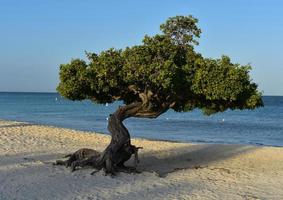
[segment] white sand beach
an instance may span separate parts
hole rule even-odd
[[[110,136],[89,132],[85,132],[53,127],[1,120],[0,125],[0,200],[21,199],[31,200],[36,199],[130,199],[279,199],[283,199],[283,148],[275,147],[262,147],[238,145],[202,144],[193,144],[158,141],[151,141],[143,139],[133,139],[133,144],[145,148],[139,152],[141,161],[137,168],[143,172],[139,174],[119,173],[116,177],[104,176],[102,171],[90,176],[93,170],[89,168],[78,170],[72,173],[63,166],[53,166],[52,163],[64,155],[83,147],[93,148],[102,151],[109,142]],[[132,165],[132,159],[127,164]]]

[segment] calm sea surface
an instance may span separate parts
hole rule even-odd
[[[132,136],[137,137],[188,142],[221,143],[251,144],[262,145],[283,146],[283,97],[271,96],[264,96],[265,107],[251,111],[247,110],[243,111],[228,111],[210,116],[203,116],[199,110],[183,113],[176,113],[171,110],[156,119],[139,119],[131,118],[126,120],[125,123],[129,130]],[[110,113],[114,112],[120,102],[107,105],[100,105],[94,104],[89,101],[74,102],[65,99],[54,93],[0,93],[0,119],[23,121],[32,123],[50,125],[75,129],[108,133],[107,126],[107,118]]]

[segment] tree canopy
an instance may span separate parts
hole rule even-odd
[[[146,35],[143,39],[141,44],[123,49],[116,49],[112,48],[98,53],[86,53],[87,61],[80,59],[73,59],[69,63],[60,65],[60,82],[57,88],[58,92],[63,96],[72,100],[78,100],[89,99],[97,103],[110,103],[117,100],[121,100],[127,105],[132,103],[139,102],[143,104],[145,110],[155,112],[159,111],[163,112],[170,108],[179,112],[192,110],[196,108],[202,109],[205,114],[211,114],[217,112],[221,112],[227,109],[253,109],[263,105],[261,94],[257,89],[257,85],[253,83],[249,75],[251,69],[251,65],[243,65],[232,63],[228,56],[223,56],[219,59],[205,58],[199,53],[195,51],[194,47],[198,44],[198,39],[202,31],[197,27],[198,20],[191,16],[176,16],[168,19],[165,23],[160,26],[161,33],[151,36]]]

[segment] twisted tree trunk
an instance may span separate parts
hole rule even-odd
[[[156,118],[160,115],[168,110],[174,103],[167,102],[160,105],[158,109],[153,109],[151,108],[149,99],[152,94],[150,91],[145,93],[141,93],[140,96],[143,102],[135,102],[131,104],[119,107],[114,113],[110,115],[108,125],[108,129],[111,134],[111,141],[98,160],[96,160],[98,168],[100,167],[104,168],[106,173],[114,173],[120,169],[125,167],[124,164],[126,161],[130,159],[133,154],[137,155],[137,148],[131,144],[130,135],[127,129],[122,122],[126,119],[130,117],[149,118]]]
[[[120,168],[124,167],[124,163],[131,158],[131,157],[136,151],[136,147],[131,144],[130,135],[127,129],[122,122],[126,119],[130,117],[135,115],[141,107],[142,103],[135,103],[127,105],[118,108],[117,111],[110,115],[108,123],[108,129],[111,134],[111,141],[100,157],[97,161],[97,165],[103,167],[106,173],[110,173],[112,174]]]
[[[150,118],[155,118],[168,110],[171,105],[170,103],[164,103],[159,106],[158,109],[153,109],[150,105],[148,98],[147,99],[148,95],[141,95],[142,102],[135,102],[128,105],[120,106],[114,113],[109,116],[108,123],[108,129],[111,134],[111,142],[101,154],[98,158],[96,157],[91,158],[81,161],[74,162],[72,166],[73,170],[78,166],[90,165],[99,170],[104,169],[106,174],[116,174],[114,173],[121,170],[125,171],[126,167],[124,165],[125,162],[130,159],[132,155],[135,155],[135,161],[138,160],[137,156],[137,152],[140,147],[136,147],[133,145],[131,143],[130,135],[126,127],[124,126],[123,121],[129,117]]]

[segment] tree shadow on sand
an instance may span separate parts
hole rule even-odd
[[[208,144],[203,144],[201,145],[194,145],[178,147],[171,149],[167,149],[156,151],[151,151],[140,154],[140,162],[138,166],[138,171],[145,172],[153,172],[157,173],[161,177],[166,177],[169,173],[185,169],[195,169],[208,166],[215,162],[223,161],[241,154],[256,150],[261,147],[240,145]],[[9,165],[18,164],[22,164],[30,162],[40,161],[48,165],[52,165],[53,161],[63,157],[63,153],[44,153],[42,152],[37,155],[34,153],[26,153],[6,156],[2,156],[0,166],[3,167]],[[132,165],[133,160],[131,159],[125,164]]]
[[[153,171],[157,173],[161,177],[165,177],[170,173],[176,171],[184,169],[195,169],[205,167],[214,162],[220,161],[245,153],[258,149],[260,147],[239,145],[207,144],[202,145],[195,145],[179,148],[170,149],[166,149],[162,151],[159,151],[141,154],[140,157],[141,162],[137,168],[141,171]]]
[[[0,158],[0,167],[4,167],[16,165],[22,165],[34,162],[41,162],[46,164],[50,164],[54,163],[51,161],[58,157],[63,157],[63,154],[55,153],[39,152],[35,152],[37,153],[19,153],[11,155],[1,155]]]

